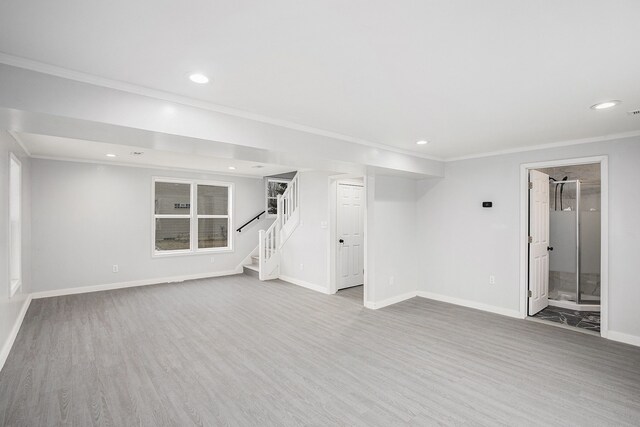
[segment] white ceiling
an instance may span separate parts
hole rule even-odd
[[[640,118],[627,115],[625,111],[640,108],[640,58],[636,44],[640,37],[640,1],[557,0],[518,2],[512,0],[458,1],[302,1],[296,0],[246,1],[194,0],[186,3],[169,0],[104,1],[68,0],[51,1],[21,0],[0,3],[0,52],[115,80],[135,84],[374,142],[444,158],[636,131],[640,130]],[[191,83],[186,77],[195,70],[207,74],[213,81],[204,87]],[[592,104],[614,98],[624,102],[610,111],[589,110]],[[415,140],[430,139],[430,145],[417,147]]]
[[[96,162],[113,164],[203,171],[211,173],[222,173],[226,175],[236,175],[261,177],[291,172],[292,168],[283,166],[252,162],[217,158],[200,155],[148,149],[143,149],[139,147],[97,142],[43,135],[24,133],[15,133],[17,138],[33,157]],[[133,155],[132,152],[143,152],[143,155]],[[115,154],[117,157],[107,157],[106,154]],[[235,166],[236,170],[229,170],[230,166]]]

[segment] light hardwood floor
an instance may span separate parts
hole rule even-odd
[[[603,426],[640,425],[640,349],[563,329],[418,298],[374,311],[362,307],[362,288],[348,289],[331,297],[278,281],[264,283],[246,275],[34,300],[0,378],[0,424],[10,426],[89,425],[229,425],[258,426],[281,425],[512,425],[560,425]]]

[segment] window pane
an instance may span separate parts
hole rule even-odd
[[[228,218],[202,218],[198,220],[198,248],[209,248],[228,247]]]
[[[156,236],[155,246],[157,251],[186,250],[190,249],[190,219],[186,218],[158,218],[155,220]]]
[[[190,184],[157,182],[155,184],[155,214],[190,214]]]
[[[268,214],[277,214],[277,199],[271,198],[269,199],[268,200]]]
[[[198,185],[198,215],[228,215],[228,187],[203,185]]]
[[[276,197],[279,195],[283,194],[286,190],[288,183],[284,182],[277,182],[269,181],[268,184],[267,197]]]

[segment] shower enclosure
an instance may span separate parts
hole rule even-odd
[[[563,180],[550,179],[550,244],[551,250],[549,260],[549,293],[550,305],[555,301],[563,301],[565,306],[586,309],[591,306],[600,304],[600,238],[601,234],[600,207],[600,181],[582,181],[578,179],[567,180],[565,176]]]

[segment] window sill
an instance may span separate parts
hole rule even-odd
[[[235,251],[231,248],[213,248],[211,249],[203,249],[196,251],[176,251],[158,252],[154,251],[152,254],[152,258],[163,258],[167,257],[188,256],[208,255],[213,254],[228,253],[232,253]]]

